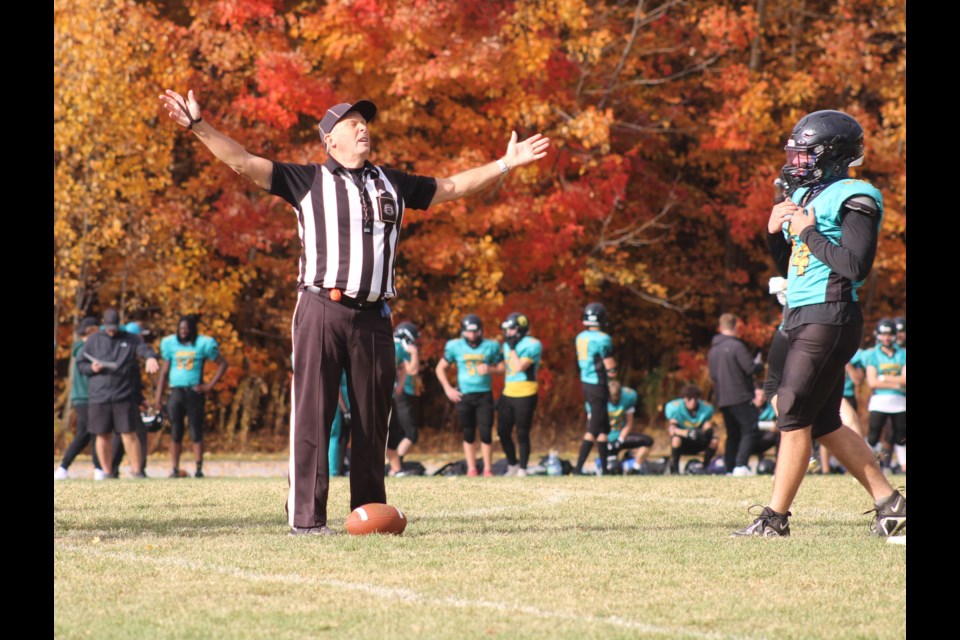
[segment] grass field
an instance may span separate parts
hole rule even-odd
[[[602,638],[898,638],[906,636],[906,547],[887,544],[868,533],[870,500],[849,476],[807,477],[793,508],[792,539],[730,539],[727,534],[752,520],[745,508],[769,497],[771,477],[632,477],[424,478],[388,479],[388,499],[406,512],[410,521],[404,536],[288,537],[283,508],[287,482],[274,478],[224,478],[99,482],[80,480],[54,483],[54,631],[57,638]],[[330,525],[342,532],[349,505],[347,479],[334,478],[330,493]]]

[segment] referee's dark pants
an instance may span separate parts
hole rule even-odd
[[[351,455],[350,468],[351,510],[366,503],[386,503],[383,464],[392,391],[396,373],[391,319],[383,315],[381,303],[365,309],[353,309],[308,291],[302,291],[293,317],[294,375],[293,379],[289,465],[288,523],[296,527],[315,527],[325,525],[329,482],[328,451],[331,427],[336,413],[341,375],[346,370],[351,410]]]

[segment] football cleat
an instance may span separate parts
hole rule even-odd
[[[759,515],[753,523],[743,529],[736,531],[731,534],[732,537],[751,537],[755,536],[768,538],[785,537],[790,537],[790,532],[788,518],[792,514],[789,511],[785,514],[779,514],[768,507],[763,507]],[[748,514],[752,508],[762,505],[752,505],[748,510]]]
[[[895,491],[891,496],[875,503],[875,508],[863,514],[875,513],[874,521],[870,528],[875,535],[882,537],[889,537],[901,535],[905,535],[906,517],[906,500],[899,491]]]

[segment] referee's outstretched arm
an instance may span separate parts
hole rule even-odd
[[[500,177],[511,169],[531,163],[544,157],[549,147],[549,139],[540,134],[536,134],[521,142],[517,142],[517,133],[513,131],[505,154],[501,159],[457,174],[448,178],[436,178],[437,188],[430,206],[440,203],[468,196],[484,189],[491,185]]]
[[[238,173],[250,179],[263,189],[270,190],[273,168],[273,163],[269,160],[249,153],[241,144],[218,131],[208,123],[202,120],[200,108],[192,90],[188,91],[186,100],[179,94],[171,90],[167,90],[160,98],[171,119],[192,131],[218,159],[226,164]]]

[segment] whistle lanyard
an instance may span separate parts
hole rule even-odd
[[[362,229],[365,234],[372,234],[373,228],[371,212],[372,203],[369,202],[369,198],[364,185],[363,175],[367,169],[364,169],[358,172],[348,171],[359,191],[362,210]]]

